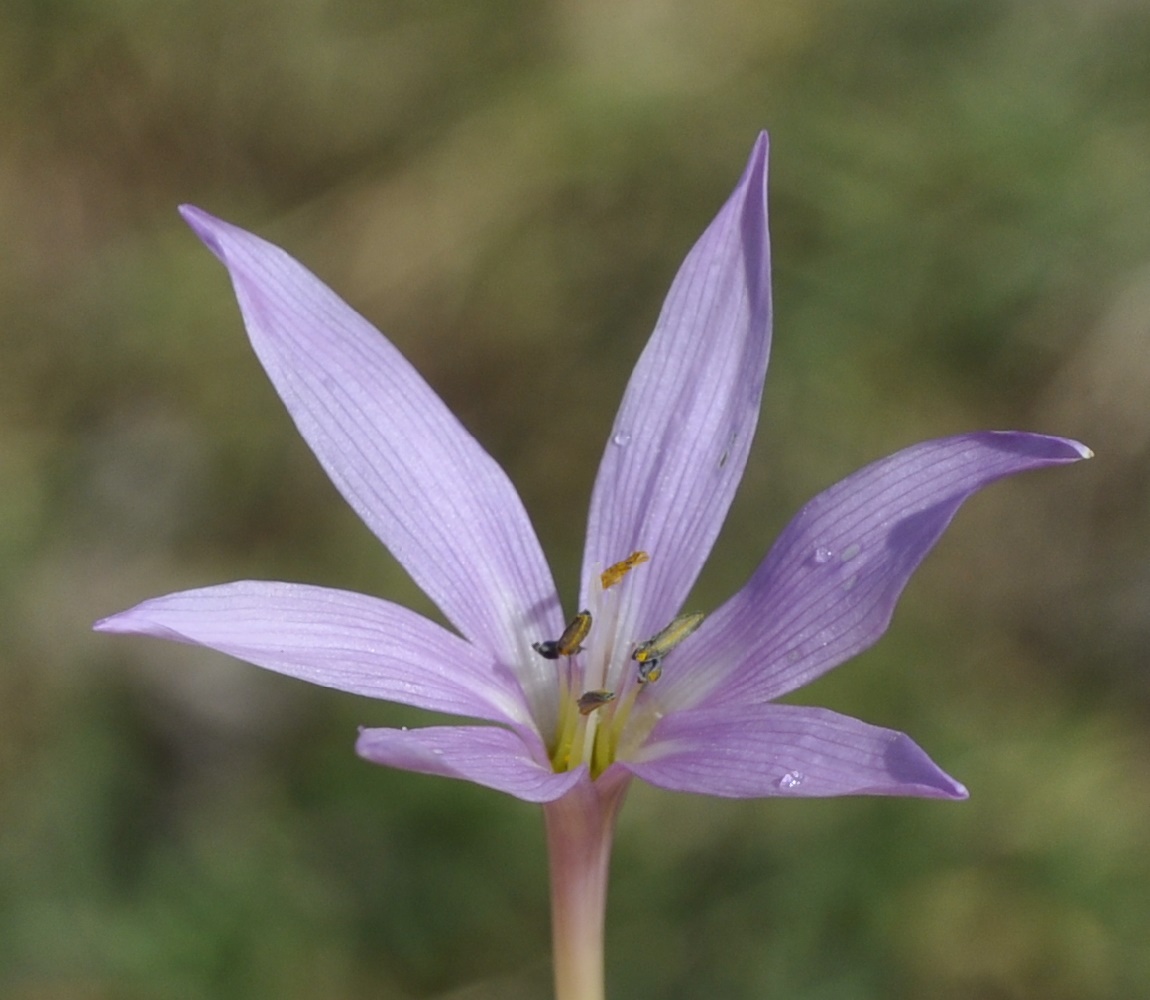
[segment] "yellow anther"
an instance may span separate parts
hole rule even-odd
[[[578,613],[567,626],[558,640],[548,640],[532,643],[533,649],[541,656],[548,659],[557,659],[562,656],[572,656],[582,650],[581,641],[585,639],[590,630],[592,623],[592,617],[589,611],[585,610]]]
[[[601,573],[600,578],[602,589],[607,590],[614,586],[637,565],[649,561],[649,556],[647,552],[637,550],[623,560],[614,564]]]
[[[660,663],[662,658],[694,632],[702,624],[706,613],[694,612],[680,615],[650,639],[636,646],[632,653],[632,658],[640,664],[638,678],[640,683],[655,682],[661,675],[662,669]]]

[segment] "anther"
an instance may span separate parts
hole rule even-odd
[[[633,660],[639,663],[638,679],[640,684],[657,681],[662,674],[661,659],[699,628],[706,614],[698,611],[677,616],[664,628],[651,638],[637,645],[631,655]]]
[[[607,590],[615,585],[636,566],[649,560],[649,554],[643,551],[635,551],[625,559],[612,565],[600,574],[600,581],[603,590]]]
[[[616,696],[614,692],[603,690],[593,690],[585,693],[576,701],[580,714],[586,716],[614,700]]]
[[[565,656],[573,656],[584,648],[580,645],[589,632],[592,624],[592,617],[588,610],[583,610],[574,617],[557,640],[547,640],[533,643],[532,648],[542,657],[553,660]]]

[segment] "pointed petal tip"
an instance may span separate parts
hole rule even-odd
[[[769,151],[769,137],[767,131],[761,131],[754,144],[739,184],[740,189],[766,189],[766,174]]]
[[[1061,454],[1051,457],[1060,458],[1069,462],[1089,459],[1095,456],[1092,449],[1074,439],[1050,436],[1045,439],[1061,450]]]
[[[94,622],[91,627],[94,632],[116,634],[130,634],[138,630],[131,624],[130,611],[123,611],[106,616]]]
[[[959,801],[970,797],[967,788],[941,769],[918,744],[905,733],[890,731],[890,740],[883,755],[885,765],[889,774],[902,789],[881,790],[880,794],[904,794],[918,797],[937,798]]]
[[[1073,439],[1050,435],[1018,431],[1000,430],[987,432],[983,438],[992,444],[1000,443],[1004,450],[1030,455],[1040,459],[1054,463],[1079,461],[1093,457],[1094,453],[1089,447]]]
[[[966,786],[955,779],[936,764],[907,736],[906,741],[922,755],[925,766],[917,781],[913,782],[920,789],[917,793],[917,797],[933,798],[951,801],[963,801],[969,799],[969,792]]]
[[[147,636],[182,643],[190,641],[178,631],[150,618],[146,612],[138,613],[144,605],[139,605],[133,608],[102,618],[93,623],[92,630],[101,634],[135,636]]]
[[[178,206],[178,211],[183,220],[198,234],[208,231],[223,221],[197,206],[187,203],[183,203]]]
[[[193,205],[185,203],[178,206],[179,213],[185,222],[201,240],[221,261],[225,260],[224,250],[219,237],[220,230],[229,225],[207,212]]]

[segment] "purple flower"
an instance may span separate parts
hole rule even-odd
[[[550,858],[556,990],[560,1000],[601,1000],[607,871],[615,819],[633,776],[668,789],[731,797],[872,794],[964,799],[967,790],[941,770],[908,736],[823,709],[775,702],[873,644],[884,633],[902,588],[967,497],[1004,475],[1089,458],[1090,450],[1071,440],[1014,432],[975,433],[921,443],[862,469],[812,500],[791,522],[745,587],[707,617],[679,614],[728,510],[744,468],[760,408],[771,330],[766,194],[766,135],[762,135],[739,185],[683,263],[626,391],[593,489],[577,615],[565,616],[549,569],[521,501],[507,477],[389,342],[300,264],[259,238],[188,206],[183,216],[228,269],[254,348],[304,437],[345,498],[436,604],[455,631],[379,598],[309,585],[246,581],[158,597],[96,624],[100,631],[150,635],[211,648],[317,684],[476,720],[452,726],[362,730],[356,748],[368,761],[468,780],[544,805]]]
[[[775,702],[868,647],[884,632],[905,583],[967,497],[1004,475],[1088,458],[1090,450],[1070,440],[1015,432],[976,433],[921,443],[866,467],[815,498],[791,522],[747,584],[677,644],[660,640],[646,664],[632,653],[675,620],[711,548],[741,477],[759,413],[771,331],[765,135],[759,138],[739,186],[686,258],[628,386],[593,490],[578,608],[591,613],[587,635],[563,650],[553,645],[569,624],[528,516],[509,479],[391,344],[314,276],[279,249],[194,207],[183,216],[230,273],[252,344],[303,436],[348,502],[442,611],[454,631],[380,598],[302,584],[245,581],[154,598],[96,624],[102,632],[144,634],[208,647],[313,683],[476,720],[417,729],[364,729],[356,747],[367,760],[404,769],[466,779],[537,803],[624,790],[632,775],[668,789],[731,797],[872,794],[964,798],[965,788],[943,772],[908,736],[825,710]]]

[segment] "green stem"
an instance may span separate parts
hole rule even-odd
[[[553,951],[556,1000],[605,1000],[604,973],[604,933],[609,862],[616,819],[630,781],[628,776],[605,775],[595,782],[583,782],[562,798],[544,806],[551,881]]]

